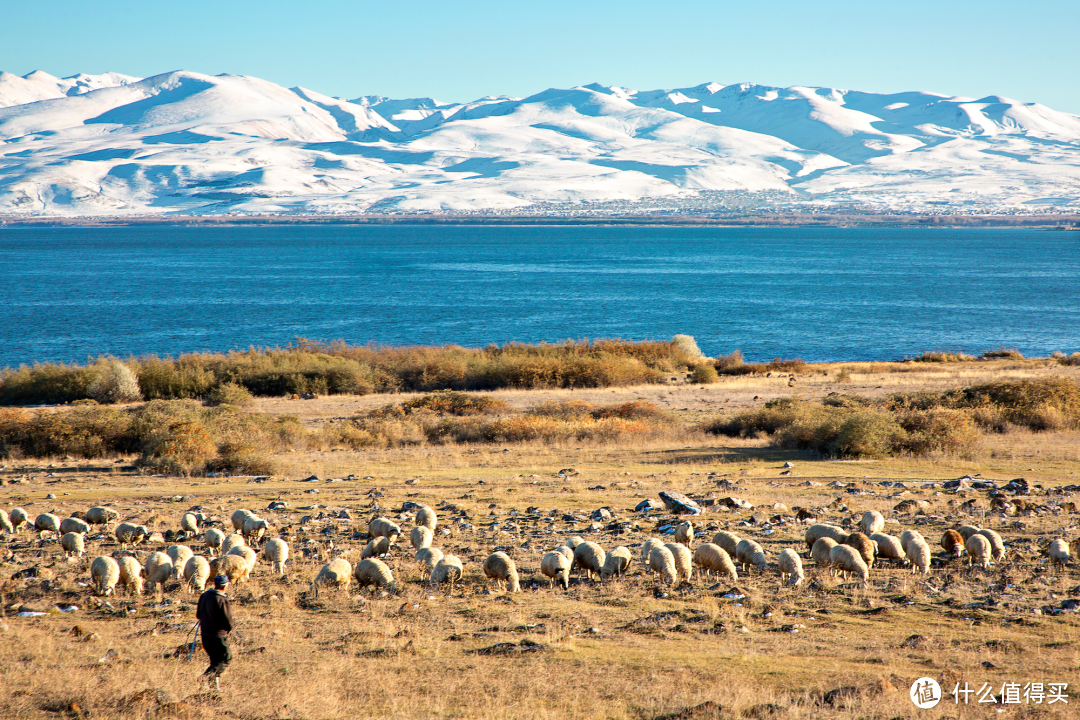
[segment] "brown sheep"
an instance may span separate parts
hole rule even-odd
[[[964,553],[965,547],[965,541],[963,537],[957,530],[949,529],[942,536],[940,543],[944,550],[951,555],[958,557]]]
[[[862,558],[868,569],[872,568],[875,557],[875,544],[868,536],[861,532],[855,532],[848,535],[841,544],[849,546],[857,550]]]

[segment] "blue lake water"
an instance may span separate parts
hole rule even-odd
[[[281,227],[8,228],[0,230],[0,367],[40,361],[83,361],[95,355],[167,354],[288,344],[297,337],[378,344],[483,344],[609,337],[664,340],[679,332],[693,335],[708,355],[740,348],[750,360],[797,356],[807,360],[897,359],[927,350],[961,350],[974,353],[1006,344],[1028,354],[1080,351],[1080,233],[1018,230],[645,228],[601,227],[301,226]]]

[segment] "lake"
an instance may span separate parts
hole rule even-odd
[[[960,350],[975,354],[1003,344],[1032,355],[1080,351],[1080,233],[1010,229],[812,228],[336,226],[208,227],[10,228],[0,229],[0,368],[38,361],[79,361],[101,354],[124,356],[285,345],[297,338],[400,345],[527,343],[587,338],[666,339],[677,333],[690,334],[710,356],[740,348],[749,360],[798,357],[808,361],[898,359],[927,350]]]

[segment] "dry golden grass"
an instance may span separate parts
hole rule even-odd
[[[287,528],[295,559],[281,580],[261,561],[251,581],[233,588],[236,658],[222,679],[222,697],[207,696],[200,675],[207,663],[200,647],[193,661],[172,657],[194,622],[194,597],[174,588],[162,598],[113,596],[105,607],[84,588],[91,558],[118,549],[112,540],[92,541],[83,560],[65,561],[55,542],[22,534],[4,540],[0,569],[4,629],[0,630],[0,716],[7,718],[347,718],[607,718],[649,720],[713,701],[724,709],[699,717],[750,718],[772,703],[783,718],[986,717],[986,706],[953,706],[951,695],[934,711],[917,711],[908,698],[908,686],[918,677],[999,687],[1004,681],[1069,683],[1070,704],[1012,707],[1005,717],[1072,718],[1080,701],[1080,615],[1042,612],[1080,594],[1078,565],[1052,570],[1040,553],[1052,537],[1080,538],[1080,514],[1061,508],[1007,517],[991,515],[986,491],[953,494],[921,485],[972,473],[998,482],[1021,476],[1044,488],[1023,499],[1038,503],[1078,501],[1077,493],[1047,496],[1044,490],[1080,483],[1080,432],[989,435],[976,458],[894,458],[877,461],[823,461],[768,447],[764,440],[687,436],[639,443],[409,447],[392,449],[296,451],[274,457],[281,470],[273,479],[143,477],[130,470],[129,460],[10,462],[0,468],[0,506],[61,515],[109,501],[127,518],[153,522],[152,530],[176,529],[182,512],[198,504],[227,524],[230,511],[247,506]],[[695,575],[691,588],[664,589],[635,562],[628,577],[602,585],[575,576],[568,592],[549,590],[538,573],[540,556],[573,534],[632,551],[672,518],[668,513],[636,514],[633,506],[665,489],[748,500],[767,520],[794,507],[816,508],[822,521],[850,524],[869,508],[884,512],[890,533],[917,527],[935,549],[944,529],[967,522],[1000,530],[1010,548],[1006,560],[986,571],[969,569],[962,561],[938,562],[927,579],[881,562],[866,589],[834,579],[804,560],[808,582],[796,590],[781,586],[777,571],[741,575],[736,586]],[[786,378],[723,377],[717,385],[490,393],[519,409],[570,398],[601,404],[647,399],[690,421],[724,410],[740,411],[797,391],[810,400],[834,391],[870,395],[905,389],[943,389],[985,381],[1079,371],[1027,362],[995,361],[892,371],[852,367],[847,385],[834,382],[840,366],[816,367],[789,389]],[[394,517],[405,501],[455,505],[468,519],[440,510],[440,522],[452,531],[435,542],[465,560],[466,576],[452,597],[426,588],[402,541],[390,558],[398,593],[328,592],[309,598],[309,584],[323,560],[304,560],[297,549],[324,539],[321,530],[332,523],[337,548],[363,546],[351,536],[375,514],[374,502]],[[309,428],[388,403],[387,396],[334,396],[310,401],[257,399],[252,410],[298,415]],[[805,525],[786,518],[763,533],[760,525],[743,525],[753,513],[709,510],[697,520],[708,532],[726,528],[759,541],[773,561],[784,546],[802,550]],[[512,596],[489,589],[479,570],[484,557],[498,547],[517,560],[524,591]],[[613,509],[621,528],[588,533],[588,514],[602,506]],[[25,619],[14,614],[21,606],[46,607],[59,602],[78,604],[79,611]],[[526,640],[545,648],[510,656],[486,656],[471,651]],[[926,516],[897,515],[893,506],[908,497],[930,502]],[[823,694],[850,685],[860,693],[846,702],[824,703]],[[299,518],[348,508],[352,520]],[[34,566],[53,578],[11,578]],[[263,512],[271,500],[288,501],[285,512]],[[99,637],[87,642],[70,632],[74,625]],[[928,639],[919,647],[903,647],[912,634]],[[961,513],[961,503],[977,501],[976,515]],[[858,495],[828,483],[851,482]],[[744,599],[723,598],[734,588]],[[315,473],[320,483],[298,482]]]

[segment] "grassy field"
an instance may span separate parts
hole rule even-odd
[[[402,445],[361,449],[327,443],[274,453],[272,476],[155,477],[137,473],[130,456],[7,459],[0,467],[0,507],[63,516],[103,503],[159,532],[178,529],[182,512],[200,505],[222,525],[236,508],[250,508],[273,522],[294,549],[284,578],[260,561],[250,581],[231,588],[235,614],[234,658],[217,697],[204,692],[202,648],[191,661],[182,647],[191,632],[196,597],[172,584],[161,595],[94,597],[87,586],[91,558],[118,550],[115,539],[90,537],[85,557],[66,560],[55,540],[25,531],[5,538],[0,563],[0,716],[7,718],[425,718],[889,718],[988,717],[1074,718],[1080,710],[1080,615],[1053,611],[1080,594],[1079,566],[1050,567],[1043,552],[1054,537],[1080,538],[1079,493],[1060,489],[1080,482],[1080,431],[985,433],[970,454],[838,460],[777,448],[765,436],[734,438],[710,435],[696,429],[713,417],[751,410],[792,394],[815,403],[833,393],[879,398],[896,392],[939,391],[1004,380],[1080,377],[1080,368],[1040,361],[1004,359],[978,362],[813,364],[797,374],[722,376],[716,384],[668,383],[612,388],[478,392],[520,412],[551,402],[583,401],[598,406],[652,402],[678,421],[665,433],[610,439]],[[772,563],[767,572],[740,573],[737,584],[696,574],[689,585],[670,589],[636,562],[641,544],[675,520],[668,511],[634,512],[636,504],[671,489],[702,499],[737,497],[756,506],[748,511],[706,506],[694,546],[724,528],[762,543]],[[426,503],[440,513],[435,545],[462,557],[466,575],[452,595],[424,584],[405,537],[390,554],[397,592],[310,592],[310,582],[330,554],[358,555],[368,520],[382,513],[411,529],[405,502]],[[798,507],[822,521],[852,527],[866,509],[884,513],[889,534],[918,528],[937,553],[929,577],[879,560],[867,586],[833,577],[806,558]],[[569,590],[550,589],[539,571],[540,557],[572,536],[629,549],[636,559],[626,577],[602,584],[574,575]],[[312,433],[419,394],[335,395],[312,399],[256,398],[243,412],[290,415]],[[944,556],[937,542],[945,530],[963,523],[995,528],[1004,536],[1009,553],[987,571]],[[957,683],[999,694],[1004,683],[1068,683],[1067,703],[958,704],[950,693]],[[1023,476],[1033,488],[1015,515],[991,511],[987,490],[947,491],[941,483],[967,475],[999,484]],[[480,563],[497,548],[515,558],[523,592],[508,595],[485,582]],[[782,585],[774,561],[786,546],[801,551],[807,580],[797,589]],[[939,681],[947,696],[935,709],[918,710],[908,697],[909,686],[923,676]],[[921,514],[893,509],[907,499],[926,501]],[[591,515],[602,507],[615,517],[593,522]],[[265,509],[275,499],[290,504],[282,512]],[[77,605],[79,610],[58,613],[56,603]]]

